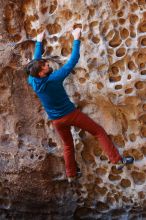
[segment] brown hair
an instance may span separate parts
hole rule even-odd
[[[48,60],[42,59],[40,60],[34,60],[30,61],[24,69],[28,76],[29,75],[36,77],[39,77],[39,72],[41,72],[42,68],[45,64],[47,61]]]

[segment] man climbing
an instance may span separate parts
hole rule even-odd
[[[67,177],[69,182],[75,181],[77,176],[77,166],[75,158],[73,139],[71,132],[71,126],[78,127],[88,132],[97,137],[102,146],[103,150],[113,164],[116,164],[117,169],[121,169],[127,164],[133,164],[134,158],[130,156],[126,157],[122,157],[109,138],[106,133],[104,129],[85,114],[75,107],[75,106],[70,100],[64,88],[63,83],[65,79],[70,73],[77,63],[79,59],[80,55],[80,43],[81,29],[77,28],[71,32],[74,38],[72,52],[70,57],[68,61],[61,68],[57,70],[53,70],[50,66],[48,62],[42,58],[42,41],[44,36],[44,32],[37,35],[37,41],[35,47],[34,57],[32,61],[28,64],[26,68],[29,75],[28,82],[36,93],[48,115],[48,116],[56,130],[60,136],[63,142],[64,148],[64,157]]]

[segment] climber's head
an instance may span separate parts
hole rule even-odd
[[[52,67],[49,66],[49,62],[47,60],[43,59],[39,60],[33,60],[27,64],[25,68],[25,72],[29,75],[33,76],[34,77],[41,77],[39,78],[47,76],[51,73],[52,73],[53,71]]]

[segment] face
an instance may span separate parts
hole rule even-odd
[[[46,62],[44,66],[42,68],[43,72],[46,73],[49,71],[49,64]]]
[[[50,68],[48,62],[46,62],[44,66],[43,65],[42,70],[39,74],[40,77],[44,77],[49,75],[49,74],[53,72],[53,70],[51,66]]]

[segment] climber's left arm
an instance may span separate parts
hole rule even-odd
[[[43,52],[42,39],[43,41],[45,31],[41,32],[41,33],[37,35],[37,40],[35,44],[34,54],[33,58],[34,60],[38,60],[42,59],[42,50]]]

